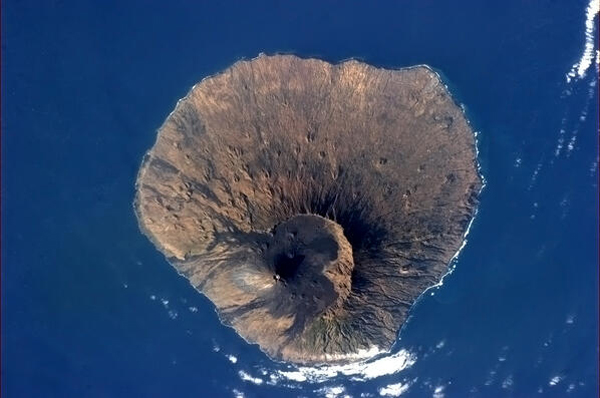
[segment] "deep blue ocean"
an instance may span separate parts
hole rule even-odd
[[[345,2],[43,1],[2,1],[2,355],[1,392],[3,397],[372,397],[596,397],[598,393],[598,17],[587,1],[435,1]],[[394,68],[426,63],[440,72],[477,132],[481,169],[486,183],[468,241],[441,287],[428,291],[414,306],[392,353],[353,368],[298,369],[272,361],[220,323],[211,303],[179,276],[139,230],[132,207],[135,177],[144,154],[154,143],[157,130],[178,101],[197,82],[242,58],[252,58],[261,53],[284,52],[336,62],[353,57],[378,66]]]

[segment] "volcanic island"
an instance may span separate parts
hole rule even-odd
[[[213,302],[222,322],[272,358],[300,364],[347,363],[390,349],[415,300],[428,288],[438,283],[463,243],[468,226],[475,214],[482,183],[478,170],[475,136],[460,107],[456,104],[437,74],[425,65],[388,71],[352,59],[338,64],[290,55],[261,55],[253,60],[241,60],[222,72],[201,81],[179,103],[160,128],[156,142],[144,158],[137,179],[134,207],[141,229],[181,275]]]

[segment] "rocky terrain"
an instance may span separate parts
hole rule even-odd
[[[381,69],[353,60],[334,65],[315,59],[302,59],[292,55],[260,56],[256,59],[238,62],[226,70],[199,83],[181,100],[160,129],[156,143],[144,159],[137,179],[135,208],[141,228],[175,268],[213,302],[222,321],[273,358],[298,363],[350,362],[375,350],[389,350],[414,301],[426,289],[439,281],[462,243],[467,226],[473,218],[482,182],[478,173],[474,135],[459,106],[453,100],[436,73],[422,66],[398,70]]]

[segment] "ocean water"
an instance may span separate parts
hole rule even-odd
[[[377,396],[428,397],[594,397],[598,395],[598,1],[509,1],[271,2],[216,2],[18,1],[2,1],[2,397],[354,397]],[[428,291],[413,308],[393,350],[368,362],[345,367],[299,368],[272,361],[219,322],[212,305],[172,269],[138,229],[132,206],[136,173],[144,153],[153,145],[157,128],[194,83],[242,58],[252,58],[260,53],[289,52],[335,62],[354,57],[385,68],[427,64],[439,71],[477,130],[481,169],[486,181],[478,213],[464,247],[442,285]]]

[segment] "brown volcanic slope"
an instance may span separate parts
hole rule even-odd
[[[481,182],[477,169],[473,132],[437,75],[426,67],[392,70],[379,69],[353,60],[334,65],[315,59],[301,59],[291,55],[261,56],[254,60],[237,62],[228,69],[197,84],[162,125],[156,143],[145,158],[138,176],[135,209],[142,229],[177,270],[214,303],[223,322],[274,358],[300,363],[347,362],[374,348],[389,350],[415,299],[428,287],[438,283],[461,244],[466,229],[474,214]]]

